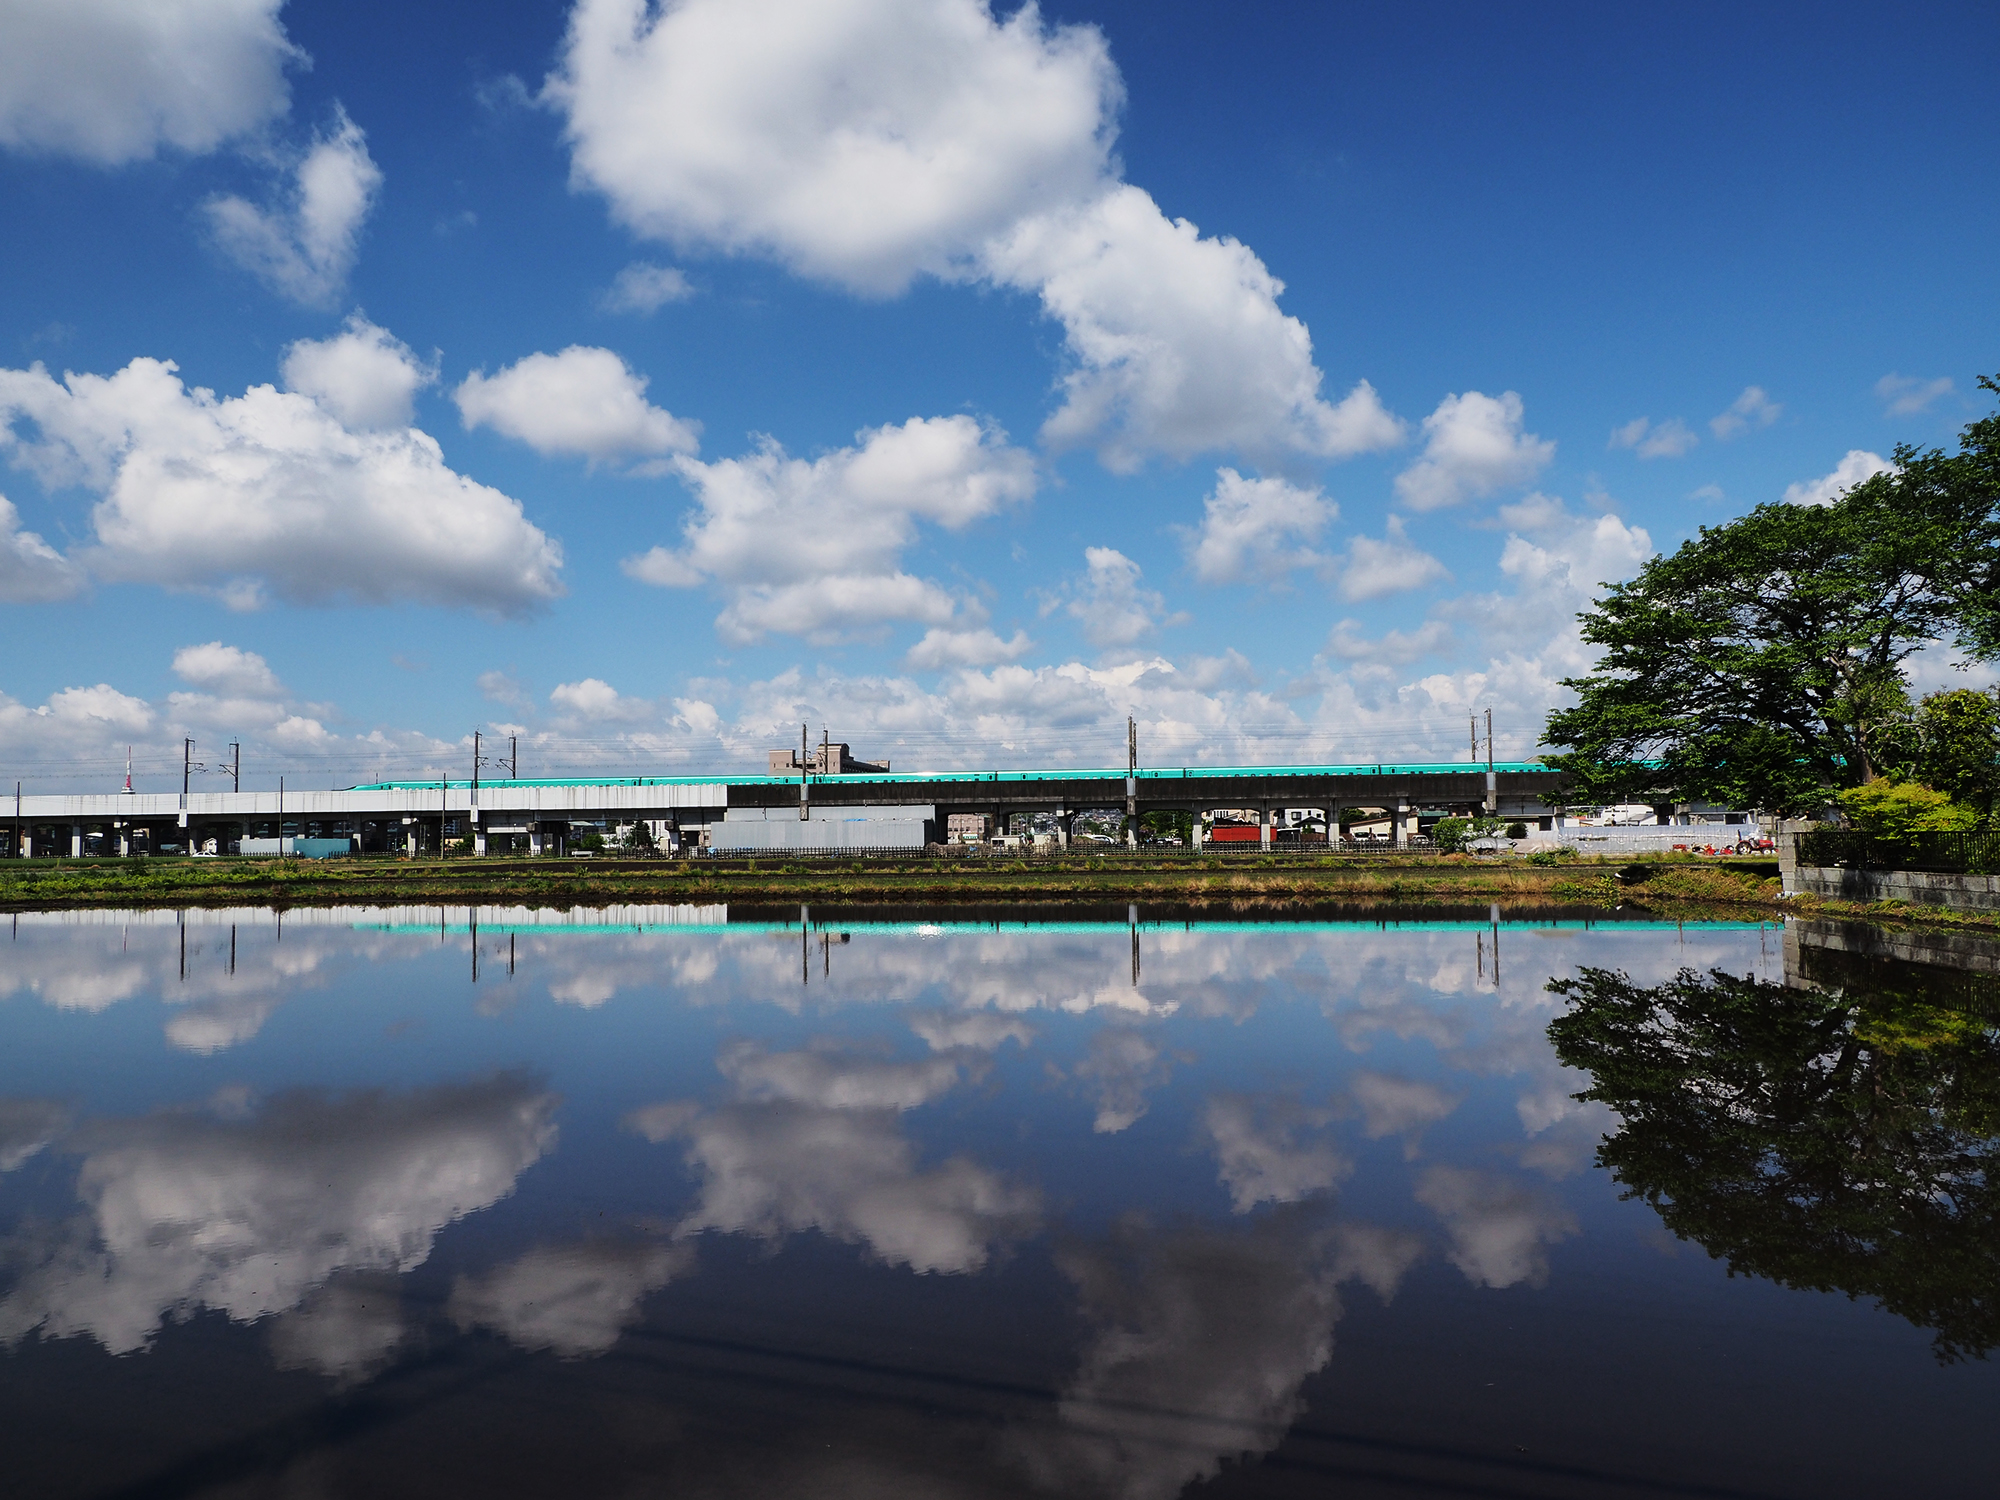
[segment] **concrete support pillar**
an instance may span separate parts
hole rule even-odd
[[[531,856],[540,857],[543,853],[543,837],[539,825],[537,824],[530,827],[529,836],[529,851]]]
[[[483,825],[475,825],[474,826],[474,856],[485,856],[487,852],[487,837]]]
[[[32,829],[24,828],[21,832],[19,840],[19,846],[16,851],[17,855],[22,858],[31,858],[34,839]]]
[[[121,857],[130,857],[130,837],[131,831],[129,823],[118,824],[118,852]]]
[[[1272,846],[1272,810],[1268,804],[1259,807],[1259,817],[1260,849],[1268,853]]]
[[[83,841],[84,833],[81,824],[72,824],[71,829],[71,858],[81,858],[83,851]]]
[[[1391,836],[1393,845],[1399,848],[1408,848],[1408,842],[1414,831],[1415,820],[1411,806],[1405,799],[1398,798],[1392,814]]]
[[[407,856],[414,859],[418,851],[418,841],[417,826],[413,820],[405,825],[405,844]]]

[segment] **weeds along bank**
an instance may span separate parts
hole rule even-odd
[[[561,860],[206,860],[28,861],[0,871],[0,908],[26,910],[112,904],[137,907],[348,904],[384,901],[511,901],[584,906],[631,900],[820,900],[889,901],[1170,899],[1210,904],[1372,900],[1498,903],[1564,901],[1606,906],[1664,900],[1781,906],[1776,873],[1768,861],[1629,860],[1540,862],[1459,855],[1396,858],[1140,856],[1025,859]]]

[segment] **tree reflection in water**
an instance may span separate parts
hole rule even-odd
[[[1863,1295],[1935,1335],[1933,1348],[1944,1363],[1984,1355],[2000,1341],[2000,1003],[2000,985],[1988,978],[1817,954],[1810,989],[1688,969],[1656,988],[1635,984],[1623,973],[1589,967],[1548,987],[1572,1004],[1548,1029],[1562,1062],[1593,1074],[1593,1086],[1575,1097],[1611,1106],[1623,1125],[1599,1147],[1598,1162],[1659,1213],[1669,1229],[1740,1271],[1791,1287]]]

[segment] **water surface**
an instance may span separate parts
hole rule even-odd
[[[1111,1496],[1239,1495],[1798,1496],[1993,1493],[1995,1245],[1984,1176],[2000,1098],[1982,982],[1816,948],[1776,926],[1544,920],[1205,922],[1147,910],[896,914],[671,906],[570,912],[438,909],[21,915],[0,958],[0,1457],[8,1495]]]

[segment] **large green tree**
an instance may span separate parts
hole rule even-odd
[[[1599,1148],[1598,1163],[1657,1211],[1669,1230],[1727,1261],[1731,1270],[1795,1287],[1867,1297],[1932,1333],[1940,1359],[1981,1356],[2000,1343],[2000,1030],[1994,981],[1829,955],[1817,989],[1759,982],[1753,977],[1683,971],[1663,986],[1637,986],[1625,974],[1588,968],[1549,987],[1572,1004],[1548,1029],[1561,1061],[1592,1073],[1592,1086],[1576,1097],[1608,1104],[1622,1124]]]
[[[1791,813],[1818,805],[1830,790],[1861,784],[1878,774],[1890,728],[1910,715],[1901,663],[1929,642],[1947,639],[1974,658],[2000,656],[2000,414],[1966,427],[1957,454],[1898,446],[1893,466],[1825,505],[1767,504],[1728,524],[1702,530],[1670,556],[1655,556],[1630,582],[1616,583],[1581,617],[1584,641],[1603,650],[1595,672],[1566,682],[1578,702],[1551,715],[1542,742],[1558,751],[1548,759],[1573,775],[1573,801],[1698,800]],[[1981,378],[1980,385],[2000,394],[2000,379]]]

